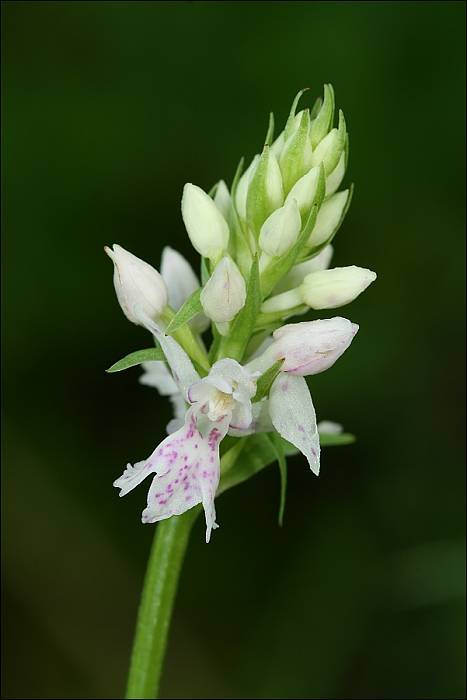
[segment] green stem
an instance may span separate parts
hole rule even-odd
[[[177,517],[172,517],[159,523],[157,527],[146,572],[138,616],[128,679],[126,698],[135,698],[148,699],[157,697],[162,666],[164,658],[170,621],[180,573],[192,526],[202,507],[198,506]]]

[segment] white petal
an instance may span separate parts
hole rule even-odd
[[[318,476],[320,464],[320,451],[319,438],[316,421],[316,416],[311,397],[305,380],[302,376],[288,375],[280,373],[272,385],[269,400],[269,409],[272,422],[278,433],[295,446],[305,455],[313,472]]]
[[[219,444],[227,432],[228,422],[227,418],[212,424],[205,438],[198,430],[194,410],[187,412],[187,419],[183,428],[167,437],[154,452],[147,461],[150,465],[150,470],[157,473],[149,489],[147,506],[142,515],[143,523],[153,523],[175,515],[179,515],[201,502],[205,510],[206,526],[206,543],[210,538],[211,529],[216,528],[214,498],[218,486],[220,474]]]
[[[139,309],[137,312],[142,324],[153,334],[160,345],[163,351],[172,372],[173,377],[183,396],[186,396],[188,389],[191,385],[199,380],[199,376],[194,367],[189,357],[178,343],[171,337],[162,332],[161,328],[148,317]]]
[[[168,292],[168,300],[171,308],[177,311],[191,294],[200,286],[199,281],[189,262],[177,251],[167,245],[163,250],[161,261],[161,274],[167,286]]]
[[[170,396],[179,393],[178,388],[164,361],[150,361],[142,363],[142,365],[144,372],[139,378],[139,382],[144,385],[156,388],[161,396]]]

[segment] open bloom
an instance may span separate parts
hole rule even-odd
[[[319,474],[320,456],[319,435],[313,403],[305,380],[301,375],[321,371],[331,365],[350,343],[331,348],[332,342],[322,340],[326,333],[313,330],[313,324],[323,324],[341,321],[350,327],[357,328],[345,319],[292,324],[276,331],[276,340],[256,359],[244,367],[231,358],[224,358],[215,363],[206,377],[200,378],[187,355],[174,339],[167,335],[145,315],[140,314],[141,321],[154,335],[166,356],[171,372],[163,371],[158,363],[146,364],[143,382],[156,387],[159,391],[188,406],[183,423],[178,429],[163,440],[148,458],[133,465],[129,464],[122,475],[113,484],[120,489],[120,496],[125,495],[151,474],[155,474],[148,493],[147,505],[142,515],[143,523],[153,523],[183,512],[202,502],[206,520],[206,541],[210,540],[211,530],[217,527],[214,500],[220,477],[219,444],[228,432],[237,436],[247,435],[253,432],[274,429],[284,438],[297,447],[307,458],[313,473]],[[257,388],[256,382],[261,370],[275,361],[278,356],[284,358],[284,371],[279,373],[271,387],[268,399],[252,404]],[[324,343],[329,351],[318,370],[317,359]],[[301,354],[297,349],[301,342],[302,346]],[[310,343],[310,332],[315,341]]]
[[[129,464],[121,477],[114,482],[122,497],[151,474],[155,475],[148,494],[147,506],[142,515],[143,523],[153,523],[171,516],[180,514],[199,503],[203,504],[206,520],[206,542],[210,539],[211,530],[216,527],[214,499],[220,477],[219,444],[231,426],[241,429],[248,429],[253,419],[251,400],[256,391],[256,375],[247,370],[234,360],[224,359],[214,364],[208,376],[201,379],[182,348],[147,318],[143,317],[143,322],[154,334],[165,353],[172,371],[173,380],[182,396],[189,404],[183,426],[166,438],[147,459],[133,465]]]

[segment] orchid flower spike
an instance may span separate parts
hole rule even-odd
[[[340,189],[346,173],[350,139],[342,110],[334,125],[335,101],[333,87],[325,84],[323,98],[297,112],[303,90],[296,96],[283,129],[275,135],[272,114],[265,139],[258,142],[257,153],[243,171],[243,158],[230,188],[222,178],[211,190],[189,183],[184,186],[180,206],[189,242],[202,258],[196,272],[181,254],[168,245],[162,250],[161,273],[118,245],[105,249],[114,264],[114,287],[125,317],[148,330],[156,345],[126,356],[108,370],[115,371],[142,364],[140,383],[156,389],[173,403],[173,417],[167,426],[167,435],[146,459],[129,465],[114,483],[122,497],[151,475],[142,523],[155,523],[203,504],[208,542],[216,525],[215,495],[246,479],[277,458],[283,475],[284,456],[301,451],[314,474],[319,474],[321,462],[320,434],[323,446],[350,441],[339,424],[318,420],[305,377],[330,369],[351,344],[360,326],[341,316],[287,323],[288,318],[315,310],[332,309],[351,302],[376,279],[376,272],[353,265],[330,268],[337,234],[351,202],[352,186]]]

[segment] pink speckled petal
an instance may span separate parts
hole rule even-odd
[[[273,383],[269,397],[269,409],[272,422],[279,434],[298,448],[306,457],[313,472],[318,476],[320,465],[320,447],[315,412],[311,397],[305,379],[300,376],[285,374],[281,372]]]
[[[206,541],[209,542],[211,530],[216,527],[214,499],[220,476],[219,444],[228,430],[228,417],[211,424],[205,438],[198,429],[195,412],[192,408],[187,413],[185,425],[179,430],[166,438],[146,461],[151,464],[150,471],[156,473],[149,490],[147,506],[142,515],[143,523],[153,523],[184,512],[199,503],[203,504],[206,521]]]

